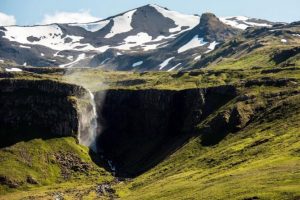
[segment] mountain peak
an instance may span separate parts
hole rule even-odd
[[[200,25],[203,26],[213,26],[220,25],[221,21],[217,18],[215,14],[211,13],[203,13],[201,16],[200,21]]]
[[[157,4],[147,4],[136,8],[136,10],[145,9],[150,9],[148,8],[152,9],[150,8],[162,9],[167,10],[165,11],[170,10],[168,8],[161,6]]]
[[[200,31],[200,36],[201,36],[207,40],[210,41],[224,41],[224,40],[237,34],[238,30],[237,30],[222,22],[215,14],[211,13],[205,13],[201,15],[199,27]]]

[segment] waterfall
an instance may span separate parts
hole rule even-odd
[[[85,146],[89,147],[95,152],[97,152],[96,140],[98,133],[97,135],[98,129],[97,114],[96,105],[93,93],[89,90],[88,91],[89,97],[86,98],[90,101],[87,105],[80,108],[80,114],[79,133],[78,137],[79,143]]]

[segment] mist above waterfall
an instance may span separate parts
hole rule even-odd
[[[102,127],[99,122],[100,116],[97,115],[102,107],[102,102],[105,96],[105,90],[103,90],[104,86],[102,79],[99,76],[97,79],[89,78],[84,78],[82,70],[84,70],[89,74],[93,74],[93,70],[89,69],[67,69],[64,75],[64,81],[78,85],[82,86],[88,91],[82,98],[78,106],[79,127],[78,138],[79,143],[83,145],[88,147],[95,152],[97,152],[97,147],[96,140],[100,133],[101,134]],[[93,93],[97,91],[102,91],[98,93],[97,97],[96,99]]]

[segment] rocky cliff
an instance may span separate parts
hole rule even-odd
[[[195,134],[197,125],[213,112],[225,104],[237,95],[234,87],[230,86],[220,86],[211,88],[180,90],[182,91],[166,90],[140,90],[136,91],[130,90],[111,90],[107,92],[102,104],[103,108],[98,110],[100,118],[99,119],[104,128],[102,133],[98,140],[98,147],[103,153],[105,158],[110,161],[110,167],[115,170],[119,176],[131,177],[139,174],[157,164],[185,143],[191,137]],[[102,93],[98,93],[95,97],[103,97]]]
[[[120,90],[112,89],[105,92],[97,92],[94,97],[97,108],[99,125],[96,135],[101,134],[97,141],[97,148],[104,157],[105,162],[109,162],[108,166],[120,176],[129,177],[135,176],[153,167],[185,143],[192,137],[200,132],[196,127],[211,114],[236,96],[236,89],[232,86],[220,86],[218,87],[178,90]],[[47,138],[69,136],[78,137],[79,141],[86,138],[91,134],[90,128],[93,108],[90,99],[89,91],[79,86],[47,80],[27,80],[8,79],[0,81],[0,116],[5,116],[0,119],[0,129],[1,147],[5,147],[20,141],[30,140],[34,138]]]
[[[36,138],[44,138],[62,136],[76,136],[80,127],[78,121],[79,116],[76,98],[71,97],[80,97],[86,95],[86,90],[83,88],[78,86],[47,80],[25,80],[7,79],[0,81],[0,129],[1,147],[13,144],[16,142]]]

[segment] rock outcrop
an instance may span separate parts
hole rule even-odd
[[[249,104],[242,101],[235,103],[233,107],[228,108],[224,111],[220,112],[210,120],[202,127],[199,129],[202,134],[202,144],[206,146],[214,145],[221,141],[224,137],[230,133],[236,132],[244,128],[252,119],[258,108],[258,105]]]
[[[207,41],[215,41],[222,42],[239,34],[239,30],[231,27],[231,26],[225,24],[218,19],[214,14],[210,13],[205,13],[201,15],[200,23],[197,28],[198,28],[199,34],[200,32],[199,36],[204,38],[206,42]]]

